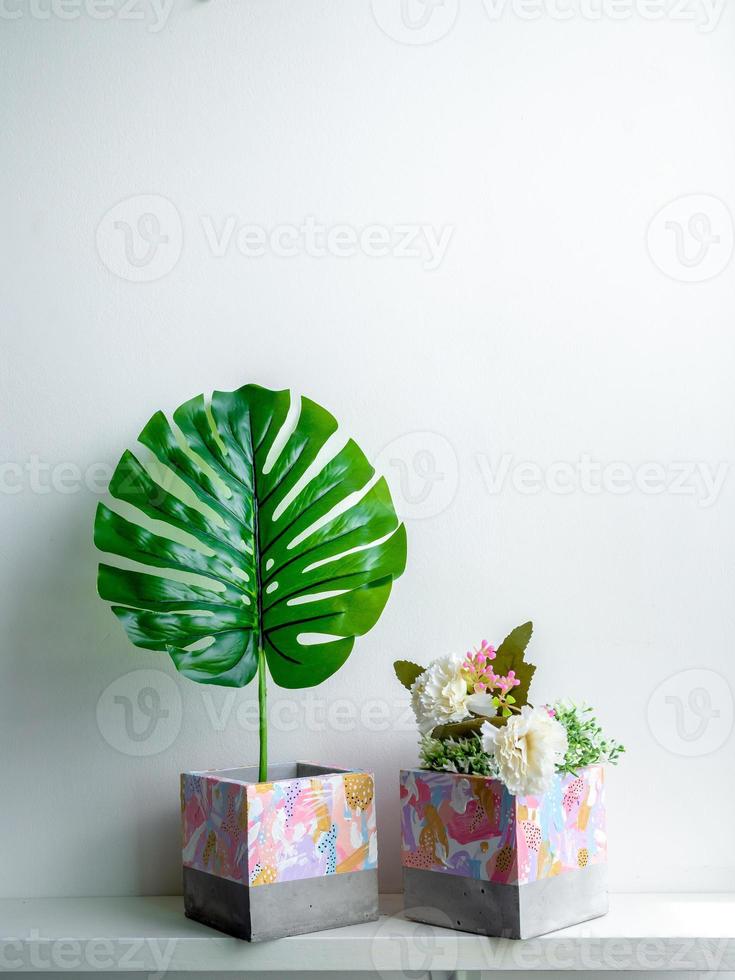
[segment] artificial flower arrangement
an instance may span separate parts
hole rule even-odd
[[[607,911],[607,837],[605,807],[605,765],[616,762],[624,747],[604,737],[591,709],[566,702],[531,706],[528,692],[536,667],[524,659],[533,628],[530,622],[515,628],[497,649],[485,641],[467,654],[443,656],[424,667],[403,660],[394,664],[398,678],[408,688],[421,735],[420,768],[400,771],[401,843],[405,915],[410,919],[491,936],[527,939],[601,915]]]
[[[528,703],[529,689],[536,667],[524,659],[533,629],[531,621],[514,629],[496,649],[484,639],[478,647],[464,655],[452,654],[435,659],[427,668],[402,660],[393,664],[398,678],[411,692],[411,702],[421,735],[420,760],[424,769],[487,776],[500,780],[512,795],[541,794],[548,790],[556,772],[574,773],[579,768],[601,762],[616,763],[625,747],[605,737],[590,708],[565,701],[533,707]]]

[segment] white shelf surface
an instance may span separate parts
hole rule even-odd
[[[0,900],[0,971],[119,972],[284,972],[301,969],[325,972],[376,971],[380,974],[415,971],[469,971],[630,970],[652,972],[697,972],[718,973],[735,970],[735,894],[617,894],[610,897],[610,912],[606,916],[535,939],[520,941],[492,939],[412,922],[402,917],[402,896],[382,896],[380,920],[376,922],[256,944],[235,940],[184,917],[181,897],[139,897]]]

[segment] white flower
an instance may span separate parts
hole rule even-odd
[[[491,717],[497,715],[498,709],[497,705],[493,703],[493,695],[489,693],[484,692],[482,693],[475,693],[470,695],[467,700],[467,708],[477,715]]]
[[[494,755],[495,751],[498,728],[493,725],[489,722],[484,722],[481,728],[482,747],[485,752],[490,755]]]
[[[500,777],[510,792],[515,795],[540,795],[549,788],[553,779],[557,763],[562,761],[567,749],[567,737],[565,728],[542,707],[532,708],[524,705],[520,713],[511,717],[503,727],[496,728],[488,723],[482,725],[483,748],[489,753],[494,753]]]
[[[426,670],[421,673],[411,687],[411,701],[420,731],[424,733],[431,731],[435,726],[462,720],[468,716],[467,701],[468,693],[467,684],[461,673],[463,658],[455,654],[434,660]]]

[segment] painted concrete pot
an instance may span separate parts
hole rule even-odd
[[[378,919],[377,852],[373,774],[365,772],[339,770],[302,762],[268,767],[269,782],[259,783],[257,767],[186,773],[181,774],[184,897],[186,915],[231,935],[251,941],[266,940]]]
[[[550,790],[541,796],[512,796],[499,780],[424,770],[401,771],[402,854],[405,914],[412,919],[490,936],[529,938],[605,914],[608,910],[604,789],[604,768],[599,764],[580,769],[577,775],[557,774]]]

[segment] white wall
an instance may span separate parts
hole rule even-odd
[[[408,521],[410,561],[382,619],[339,674],[312,694],[311,711],[286,702],[271,737],[273,759],[307,758],[375,768],[378,778],[384,887],[398,889],[396,770],[415,761],[415,744],[390,667],[396,657],[424,661],[535,619],[536,699],[565,694],[593,702],[607,728],[631,750],[608,785],[612,886],[617,890],[725,890],[734,888],[732,720],[735,459],[732,216],[735,210],[735,11],[695,0],[673,17],[673,3],[617,0],[593,20],[600,3],[535,9],[494,0],[444,0],[423,28],[402,26],[398,1],[175,0],[169,11],[142,0],[127,8],[3,0],[0,33],[2,48],[2,518],[1,840],[1,895],[169,893],[178,889],[178,772],[254,760],[257,737],[237,711],[256,694],[202,688],[178,677],[166,657],[133,649],[95,592],[96,559],[91,537],[99,463],[113,464],[156,408],[170,410],[192,394],[251,381],[303,390],[331,409],[370,454],[381,457]],[[445,252],[417,256],[340,255],[340,234],[323,257],[303,232],[293,255],[247,255],[215,241],[228,218],[272,232],[310,217],[324,228],[381,226],[394,245],[404,224],[452,234]],[[168,715],[142,743],[127,737],[121,697],[134,698],[151,683]],[[123,235],[148,211],[168,238],[151,257],[139,236],[130,264]],[[380,698],[388,705],[389,729],[372,732],[361,706]],[[340,717],[319,722],[325,699],[348,699]],[[506,480],[487,483],[504,459]],[[724,481],[707,492],[701,474]]]

